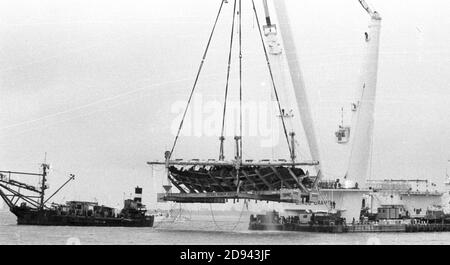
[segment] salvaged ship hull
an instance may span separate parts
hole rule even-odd
[[[19,207],[15,207],[10,210],[17,218],[17,225],[33,225],[56,226],[96,226],[119,227],[153,227],[154,216],[144,216],[136,218],[110,217],[86,216],[62,215],[56,211],[50,210],[39,210]]]
[[[244,191],[252,190],[263,191],[278,189],[285,187],[290,188],[295,188],[310,187],[314,180],[306,176],[304,171],[300,168],[291,167],[275,166],[269,164],[265,166],[241,166],[238,171],[234,166],[222,166],[198,167],[192,166],[189,168],[178,168],[174,166],[169,167],[170,179],[173,184],[180,189],[180,192],[222,192],[235,191],[239,188]],[[180,188],[182,184],[186,189]]]

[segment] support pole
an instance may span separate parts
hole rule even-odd
[[[219,159],[220,161],[224,161],[225,158],[224,153],[224,142],[225,138],[226,137],[222,136],[219,138],[220,142],[220,150]]]
[[[296,156],[295,151],[295,134],[296,133],[292,132],[289,134],[291,138],[291,159],[292,163],[295,163]]]
[[[74,176],[76,175],[70,174],[70,178],[62,185],[50,196],[45,200],[44,204],[46,203],[54,196],[65,186],[72,180],[76,177]]]
[[[172,187],[170,177],[170,173],[169,169],[170,163],[169,163],[171,155],[171,153],[170,151],[166,151],[165,154],[165,159],[166,177],[166,184],[163,184],[163,188],[165,189],[166,193],[169,193]]]
[[[241,154],[240,149],[240,144],[241,136],[235,136],[234,138],[236,142],[236,155],[235,159],[236,163],[235,162],[236,174],[236,180],[237,191],[239,194],[240,186],[240,169],[242,162]]]
[[[241,163],[240,148],[240,142],[241,138],[240,136],[236,136],[234,137],[236,144],[236,153],[235,158],[238,165],[239,167]]]

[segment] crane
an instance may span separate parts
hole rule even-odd
[[[352,143],[347,172],[345,178],[360,184],[363,187],[370,174],[369,169],[369,165],[371,161],[373,136],[374,118],[377,84],[378,66],[379,52],[381,21],[382,20],[378,12],[372,10],[364,0],[358,0],[361,5],[370,16],[369,29],[365,34],[366,50],[363,62],[361,79],[359,84],[358,93],[358,102],[355,106],[354,111],[356,115],[354,120],[356,124],[351,124],[354,129]]]
[[[282,54],[282,50],[280,40],[279,42],[278,36],[277,25],[272,23],[269,11],[268,3],[267,0],[263,0],[264,11],[265,13],[266,25],[263,26],[264,34],[266,36],[268,48],[269,48],[269,53],[272,55],[280,55]]]
[[[341,124],[335,134],[337,141],[337,143],[342,144],[347,144],[350,140],[350,133],[351,127],[347,126],[344,127],[342,123]],[[372,21],[372,25],[376,25],[382,19],[377,11],[373,11],[369,5],[364,1],[366,0],[358,0],[360,4],[363,8],[369,15],[370,16]],[[371,35],[372,35],[376,34],[378,39],[379,31],[374,31],[374,33],[370,34],[367,32],[364,33],[366,43],[370,42]],[[352,102],[351,107],[352,105],[352,112],[357,112],[359,103]],[[373,27],[374,26],[369,26],[369,28]]]
[[[358,0],[361,5],[372,18],[380,18],[378,13],[377,11],[373,11],[370,7],[365,1],[366,0]]]
[[[300,60],[298,56],[297,46],[294,37],[294,33],[291,26],[291,22],[285,2],[286,1],[272,0],[275,10],[275,14],[278,21],[281,39],[283,46],[280,46],[280,51],[284,50],[284,54],[286,59],[289,77],[292,86],[293,94],[292,98],[294,98],[296,103],[301,121],[301,124],[305,133],[306,139],[311,157],[315,161],[320,161],[319,165],[315,166],[317,176],[315,185],[319,182],[322,177],[321,169],[323,165],[320,155],[318,140],[316,135],[315,126],[305,83],[303,77],[302,70],[300,66]],[[263,0],[266,13],[266,17],[268,17],[267,1]]]

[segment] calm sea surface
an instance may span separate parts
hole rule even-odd
[[[11,213],[0,212],[0,244],[137,244],[258,244],[262,245],[273,244],[450,244],[450,232],[444,233],[386,233],[340,234],[336,235],[330,234],[294,232],[259,232],[247,230],[249,217],[247,213],[241,217],[237,216],[218,216],[204,215],[190,216],[181,221],[172,219],[161,222],[156,222],[154,228],[69,227],[16,226],[14,217]]]

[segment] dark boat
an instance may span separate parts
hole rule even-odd
[[[147,209],[142,203],[142,188],[136,186],[134,199],[128,199],[124,201],[124,207],[119,211],[113,208],[101,205],[96,202],[70,201],[65,204],[55,204],[47,205],[47,202],[69,182],[74,179],[75,175],[70,175],[70,177],[57,191],[47,198],[45,198],[45,190],[49,188],[46,183],[47,171],[50,167],[46,164],[42,164],[43,173],[32,173],[5,171],[0,171],[0,196],[6,203],[11,211],[17,218],[17,225],[36,225],[59,226],[89,226],[144,227],[153,227],[154,215],[147,215]],[[12,175],[33,176],[37,176],[41,177],[40,187],[38,188],[16,180],[11,178]]]
[[[387,232],[391,233],[406,232],[437,232],[450,231],[450,219],[442,214],[430,213],[430,217],[410,219],[380,219],[376,222],[364,220],[357,223],[354,222],[347,224],[344,218],[340,217],[340,213],[308,212],[303,212],[294,216],[280,216],[278,212],[272,211],[265,214],[250,216],[249,230],[278,231],[292,231],[330,233],[378,233]]]

